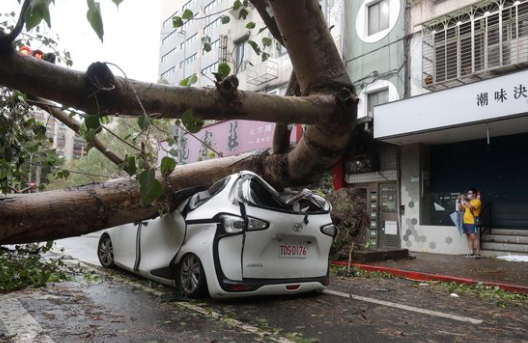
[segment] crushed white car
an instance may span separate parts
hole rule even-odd
[[[246,171],[225,177],[207,189],[198,187],[177,192],[173,198],[180,204],[168,215],[139,223],[114,227],[103,232],[98,245],[98,257],[103,267],[118,267],[177,288],[187,297],[200,297],[209,295],[214,298],[224,298],[259,295],[288,294],[323,290],[329,281],[329,252],[337,230],[333,224],[330,215],[331,206],[327,201],[308,190],[299,192],[279,193],[260,177],[252,172]]]

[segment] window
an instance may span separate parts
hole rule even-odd
[[[176,49],[173,49],[166,54],[162,56],[161,61],[162,63],[174,57],[175,55],[175,53]]]
[[[389,28],[389,0],[383,0],[369,6],[367,11],[368,15],[368,36],[372,35],[387,29]]]
[[[213,1],[209,3],[209,4],[205,6],[204,10],[205,14],[212,14],[212,9],[213,9],[222,2],[220,1],[222,0],[213,0]]]
[[[197,40],[197,34],[194,34],[194,35],[186,39],[184,43],[183,41],[180,45],[180,49],[184,50],[183,49],[183,48],[188,46],[193,43]]]
[[[191,9],[191,6],[195,4],[196,0],[191,0],[189,1],[182,6],[182,13],[187,9]]]
[[[168,78],[174,74],[175,72],[175,68],[173,67],[169,69],[161,74],[161,79],[168,80]]]
[[[245,38],[236,42],[235,43],[235,68],[237,72],[241,72],[246,70],[247,66],[246,60],[248,59],[249,55],[249,47],[248,40],[249,39]]]
[[[483,74],[491,70],[528,61],[528,33],[526,29],[528,22],[528,1],[521,1],[505,0],[502,6],[491,1],[478,7],[469,7],[446,20],[442,18],[424,24],[425,32],[423,39],[422,63],[423,67],[423,82],[425,87],[432,87],[439,83],[445,86],[450,85],[449,81],[454,81],[452,85],[458,85],[461,78],[472,81],[468,76],[479,73]]]
[[[204,35],[208,35],[212,29],[220,25],[221,23],[221,18],[219,18],[204,27]]]
[[[202,70],[202,74],[209,76],[212,75],[213,72],[217,72],[218,70],[219,63],[217,62],[214,63],[203,69]]]
[[[367,113],[369,117],[373,117],[373,107],[382,104],[387,103],[389,100],[389,93],[388,89],[384,89],[367,94]]]
[[[169,34],[162,39],[162,45],[164,45],[171,41],[176,37],[177,31],[175,30]]]

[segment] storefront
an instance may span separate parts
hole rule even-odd
[[[400,147],[399,195],[401,218],[401,245],[415,251],[459,254],[467,251],[466,241],[450,221],[449,214],[455,211],[455,198],[472,186],[481,190],[486,224],[495,229],[506,229],[528,230],[528,180],[525,176],[528,164],[528,94],[525,90],[528,85],[528,71],[522,71],[460,87],[427,94],[379,106],[374,108],[374,138]]]

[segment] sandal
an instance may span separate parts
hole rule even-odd
[[[474,256],[474,254],[473,253],[469,253],[464,256],[468,258],[473,258]]]

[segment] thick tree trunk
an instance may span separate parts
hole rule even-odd
[[[177,167],[165,182],[166,194],[195,185],[208,185],[222,177],[240,170],[252,170],[276,186],[301,185],[314,181],[333,166],[345,149],[355,121],[356,103],[351,84],[322,14],[317,0],[270,0],[281,35],[290,55],[302,97],[278,97],[255,93],[237,91],[236,99],[226,100],[218,90],[187,88],[142,83],[114,77],[108,85],[105,80],[98,82],[101,89],[114,88],[110,91],[102,90],[96,91],[98,108],[92,95],[94,80],[102,78],[104,73],[88,71],[88,76],[17,54],[0,55],[0,84],[41,96],[92,113],[142,115],[130,85],[134,87],[148,113],[161,113],[165,117],[178,117],[191,106],[199,116],[206,119],[246,119],[313,124],[308,126],[304,136],[294,149],[279,154],[261,153],[213,160]],[[14,195],[0,196],[0,244],[40,241],[78,235],[129,222],[139,221],[157,215],[158,207],[152,206],[147,208],[141,207],[138,186],[136,180],[128,179],[89,185],[65,190],[26,195]]]

